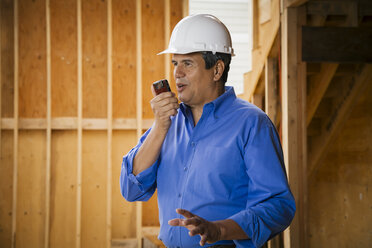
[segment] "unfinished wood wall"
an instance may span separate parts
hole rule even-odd
[[[119,179],[122,158],[136,143],[139,135],[151,125],[152,112],[148,102],[152,97],[149,85],[154,81],[163,78],[171,79],[169,56],[155,55],[166,47],[172,28],[183,16],[185,9],[185,1],[177,0],[158,1],[154,0],[63,0],[1,0],[1,87],[0,138],[1,142],[0,189],[0,247],[110,247],[112,240],[140,238],[141,226],[158,226],[156,198],[145,204],[128,203],[120,196]],[[136,228],[139,219],[143,225]]]
[[[371,236],[372,224],[371,206],[372,200],[371,183],[372,173],[371,169],[372,161],[372,134],[371,130],[372,124],[372,98],[370,97],[372,93],[372,85],[370,82],[361,97],[356,101],[349,118],[344,122],[343,126],[336,135],[336,139],[327,150],[325,158],[318,168],[309,179],[309,217],[309,247],[371,247],[372,243]]]

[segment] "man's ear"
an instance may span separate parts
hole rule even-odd
[[[214,67],[214,81],[219,81],[221,78],[223,74],[225,67],[225,66],[222,60],[218,60],[216,63],[216,65]]]

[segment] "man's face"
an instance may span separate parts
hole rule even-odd
[[[174,77],[175,77],[178,95],[179,100],[183,102],[191,107],[203,107],[205,103],[211,102],[218,97],[218,83],[214,81],[214,76],[215,66],[209,69],[205,69],[205,63],[200,53],[191,53],[189,54],[173,54],[172,58],[172,62],[174,66]]]

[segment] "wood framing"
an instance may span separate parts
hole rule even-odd
[[[260,49],[254,49],[252,55],[252,61],[255,61],[252,64],[252,70],[244,75],[244,85],[245,89],[242,97],[247,100],[251,100],[254,93],[259,82],[260,77],[264,70],[264,66],[267,58],[273,45],[279,29],[280,22],[279,1],[274,1],[271,5],[271,17],[270,21],[264,24],[266,28],[262,28],[258,31],[254,31],[254,35],[260,35],[258,41],[263,43],[258,44],[253,46]],[[258,22],[258,20],[252,22]]]
[[[38,247],[110,247],[115,245],[113,240],[124,240],[123,244],[139,246],[143,236],[142,227],[158,226],[156,195],[151,201],[144,204],[126,202],[120,194],[120,188],[117,181],[123,156],[137,143],[144,130],[150,128],[153,122],[153,115],[149,105],[151,81],[166,77],[174,84],[171,73],[170,56],[155,55],[167,46],[171,30],[186,12],[188,1],[167,0],[160,3],[155,0],[110,0],[106,1],[70,0],[61,1],[55,0],[16,1],[5,0],[0,5],[1,47],[0,60],[1,64],[0,115],[0,148],[3,165],[0,172],[1,191],[6,193],[0,204],[4,211],[0,217],[5,224],[1,226],[0,244],[11,247],[28,245]],[[89,224],[93,215],[96,225]]]
[[[272,58],[268,57],[266,62],[265,65],[265,111],[266,113],[274,124],[277,123],[277,115],[278,98],[279,94],[278,93],[278,72],[277,74],[278,67],[277,60],[276,58]]]
[[[46,12],[46,63],[47,85],[46,89],[47,93],[47,101],[46,105],[47,110],[46,117],[46,125],[47,123],[46,132],[46,163],[45,186],[45,216],[44,247],[48,248],[50,243],[50,205],[51,199],[50,195],[51,191],[51,131],[52,133],[51,126],[51,105],[52,101],[51,96],[51,34],[50,11],[50,4],[49,0],[45,0],[46,6],[45,5]]]
[[[342,125],[347,118],[351,111],[353,104],[363,91],[363,90],[372,80],[372,65],[366,64],[356,78],[352,80],[349,90],[343,100],[341,106],[340,105],[335,113],[332,116],[329,122],[321,127],[321,135],[314,139],[311,145],[311,149],[309,155],[309,159],[312,159],[308,161],[309,165],[308,174],[311,176],[316,169],[323,156],[328,145],[332,140],[337,132],[342,126]]]
[[[341,62],[368,63],[372,62],[372,49],[370,45],[372,42],[372,29],[369,27],[308,27],[304,26],[302,29],[303,36],[302,51],[302,60],[309,62]]]
[[[303,8],[288,8],[284,9],[282,17],[282,27],[281,31],[282,45],[281,57],[282,73],[282,139],[284,156],[287,173],[292,192],[296,200],[296,215],[288,231],[284,232],[284,243],[285,247],[306,247],[306,227],[305,216],[306,214],[304,205],[306,197],[306,121],[306,64],[301,62],[301,27],[306,21],[304,13],[305,9]]]
[[[76,200],[76,244],[75,248],[81,248],[81,217],[82,187],[81,189],[82,181],[82,129],[83,107],[83,95],[82,80],[83,82],[82,73],[82,4],[82,0],[78,0],[77,3],[77,68],[77,129],[77,165]]]
[[[141,138],[142,132],[142,58],[142,20],[141,22],[142,16],[142,0],[138,0],[136,3],[136,56],[137,60],[136,69],[136,87],[137,85],[136,92],[137,92],[136,97],[136,107],[137,129],[137,139]],[[137,247],[142,248],[142,203],[137,201],[136,206],[136,225]]]
[[[16,242],[16,234],[17,202],[17,190],[18,182],[17,178],[18,172],[18,91],[18,75],[19,71],[18,66],[18,60],[19,50],[18,43],[19,45],[18,38],[18,0],[15,0],[14,3],[14,58],[14,108],[13,112],[14,118],[13,145],[13,186],[12,209],[12,237],[11,248],[15,248]]]
[[[308,127],[310,123],[318,106],[326,91],[332,79],[335,74],[338,67],[338,64],[322,64],[320,73],[316,75],[310,80],[309,84],[313,86],[307,98],[307,117],[306,121]]]
[[[113,117],[112,89],[113,85],[112,68],[112,0],[107,0],[107,187],[106,192],[107,196],[106,213],[106,247],[111,247],[112,231],[112,171],[112,130],[113,132],[112,123]]]

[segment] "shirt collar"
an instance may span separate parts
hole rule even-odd
[[[204,105],[204,110],[207,108],[211,108],[212,106],[212,111],[214,115],[214,118],[218,118],[219,116],[223,115],[224,112],[229,109],[232,103],[236,98],[235,91],[234,93],[234,88],[231,86],[225,86],[225,92],[217,98],[211,102],[208,103]],[[183,103],[183,102],[180,104],[180,108],[184,116],[188,117],[191,113],[190,107]]]

